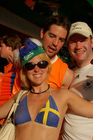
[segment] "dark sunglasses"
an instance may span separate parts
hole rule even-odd
[[[36,65],[40,68],[43,69],[47,67],[48,66],[48,62],[46,61],[41,61],[36,64],[32,62],[30,62],[26,64],[25,65],[26,70],[33,70],[34,69]]]

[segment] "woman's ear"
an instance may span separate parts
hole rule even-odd
[[[40,38],[42,39],[44,36],[44,32],[43,27],[40,32]]]

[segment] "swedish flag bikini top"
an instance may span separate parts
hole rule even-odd
[[[50,95],[47,102],[46,103],[42,108],[37,115],[36,119],[34,120],[35,122],[43,124],[49,126],[53,127],[57,127],[58,125],[59,120],[60,116],[58,109],[54,100],[52,96]],[[27,122],[32,121],[31,118],[31,117],[28,110],[27,103],[27,96],[25,96],[21,102],[19,104],[15,113],[15,122],[16,126],[18,124],[22,124]]]

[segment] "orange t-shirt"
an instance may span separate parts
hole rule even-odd
[[[63,80],[68,67],[68,65],[64,62],[57,56],[55,56],[54,60],[51,61],[52,65],[52,70],[50,75],[49,76],[48,80],[47,81],[50,85],[52,87],[56,88],[60,88],[62,85]]]
[[[0,105],[4,103],[9,99],[16,93],[21,90],[20,86],[20,82],[17,71],[16,73],[12,71],[12,64],[7,64],[9,65],[5,66],[4,70],[4,74],[0,74]]]
[[[8,65],[4,67],[4,74],[0,74],[0,105],[1,105],[11,98],[14,94],[21,90],[21,86],[20,83],[21,83],[19,79],[18,72],[15,73],[12,69],[12,64],[8,64]],[[5,119],[1,119],[3,120],[0,120],[0,125],[2,125]]]

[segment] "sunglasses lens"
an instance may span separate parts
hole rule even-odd
[[[41,61],[36,64],[32,62],[25,64],[25,66],[26,70],[30,70],[34,69],[36,65],[40,68],[46,68],[48,66],[48,62],[46,61]]]
[[[46,61],[41,61],[37,64],[39,68],[46,68],[48,66],[48,62]]]
[[[34,69],[34,68],[36,64],[35,64],[32,62],[30,63],[25,64],[25,66],[26,70],[30,70]]]

